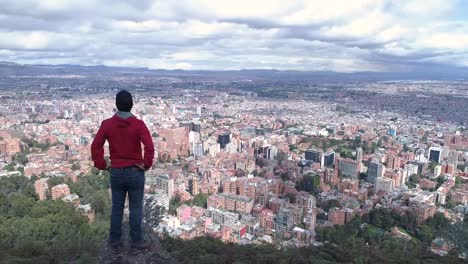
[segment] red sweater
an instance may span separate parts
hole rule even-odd
[[[144,122],[133,116],[125,119],[115,115],[113,117],[103,121],[92,143],[91,148],[92,157],[95,167],[101,170],[105,170],[107,166],[104,157],[104,143],[108,139],[110,153],[111,167],[116,168],[129,167],[139,164],[143,164],[145,168],[149,168],[153,165],[154,151],[154,147],[151,135]],[[141,142],[144,146],[144,155],[142,158],[142,153]]]

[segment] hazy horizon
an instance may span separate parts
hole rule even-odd
[[[215,70],[267,69],[312,71],[359,72],[399,72],[424,71],[429,66],[435,68],[468,67],[468,25],[467,4],[459,0],[417,0],[403,1],[373,0],[345,1],[335,0],[324,3],[320,1],[217,1],[206,0],[200,1],[187,0],[174,2],[145,0],[137,1],[33,1],[19,1],[3,0],[0,16],[0,60],[24,64],[49,64],[98,65],[132,67],[146,67],[152,69]]]

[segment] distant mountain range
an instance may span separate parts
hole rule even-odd
[[[124,67],[113,67],[101,65],[94,66],[72,65],[26,65],[2,61],[0,64],[0,77],[27,76],[56,75],[71,75],[100,76],[116,76],[120,75],[133,76],[164,77],[172,77],[206,79],[244,80],[248,79],[253,80],[259,79],[286,80],[324,80],[347,81],[391,80],[468,80],[468,67],[453,67],[451,66],[443,67],[439,65],[419,65],[416,70],[405,72],[364,72],[344,73],[329,71],[315,71],[273,70],[253,69],[219,71],[197,70],[172,70]]]

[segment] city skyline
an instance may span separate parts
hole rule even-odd
[[[444,263],[467,263],[468,255],[468,0],[296,0],[292,1],[158,0],[0,0],[0,263]]]
[[[468,65],[466,51],[468,44],[467,4],[459,0],[447,1],[434,0],[428,1],[378,1],[360,0],[351,4],[346,1],[291,1],[287,3],[280,1],[187,1],[172,2],[166,1],[118,1],[109,9],[110,2],[79,1],[3,1],[0,13],[0,60],[28,64],[66,64],[147,67],[153,69],[216,70],[264,69],[351,72],[369,71],[388,72],[425,71],[429,68],[438,70],[465,69]]]

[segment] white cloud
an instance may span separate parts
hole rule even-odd
[[[434,62],[455,65],[465,65],[468,42],[468,20],[456,21],[450,15],[457,10],[458,0],[298,0],[294,1],[274,0],[177,0],[104,0],[100,1],[86,0],[75,1],[69,0],[0,0],[0,60],[16,60],[20,62],[102,64],[121,66],[144,66],[152,68],[218,69],[263,68],[352,71],[367,70],[391,70],[407,64]],[[459,63],[455,60],[457,56],[461,58]]]

